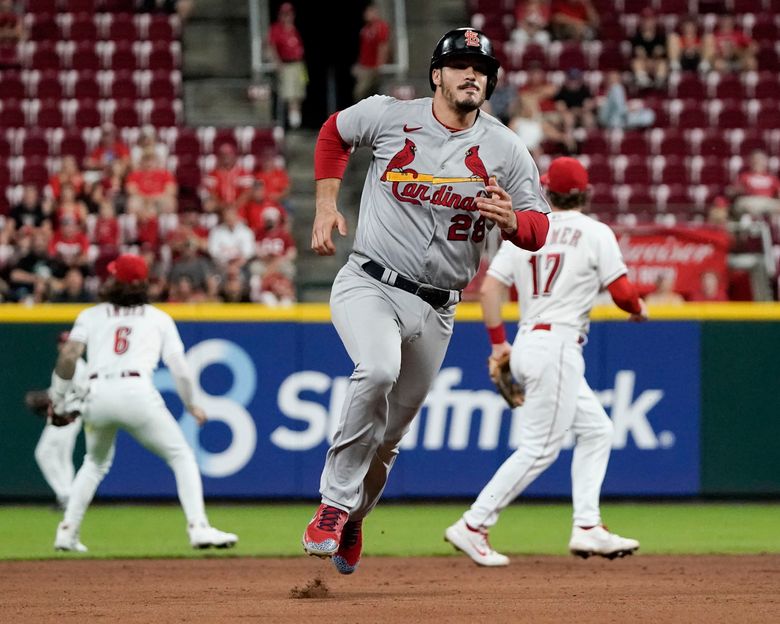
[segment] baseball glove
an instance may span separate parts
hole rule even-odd
[[[50,405],[49,409],[48,420],[49,423],[57,427],[62,427],[72,423],[81,415],[79,411],[55,410],[55,405]]]
[[[499,358],[489,357],[488,361],[489,373],[491,379],[511,409],[523,405],[524,401],[524,390],[522,386],[512,378],[509,362],[510,357],[508,353]]]
[[[49,413],[49,409],[51,405],[51,401],[46,390],[31,390],[26,393],[24,399],[26,407],[36,415],[42,418],[47,418]]]

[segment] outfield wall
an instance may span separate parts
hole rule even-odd
[[[618,496],[780,495],[780,399],[774,381],[778,374],[777,352],[780,345],[780,304],[725,304],[650,309],[655,321],[640,325],[626,323],[617,309],[598,309],[585,353],[588,380],[616,424],[612,456],[603,493]],[[197,453],[207,495],[242,498],[316,497],[321,466],[344,396],[351,365],[331,324],[326,306],[303,305],[287,310],[240,306],[167,306],[177,320],[190,362],[200,381],[210,422],[200,431],[183,411],[167,369],[159,370],[154,379]],[[517,444],[516,425],[524,408],[511,413],[491,388],[484,362],[489,348],[477,305],[461,304],[452,343],[436,383],[408,436],[385,495],[390,496],[473,496]],[[0,498],[51,497],[32,458],[41,423],[25,412],[21,399],[26,389],[46,387],[54,360],[57,333],[70,327],[78,306],[1,307],[0,311],[1,375],[0,388],[6,426],[0,440]],[[174,479],[163,462],[144,451],[124,433],[119,435],[115,465],[98,492],[111,497],[175,497]],[[571,439],[559,460],[528,489],[529,496],[568,496]],[[506,306],[505,319],[516,319],[516,309]]]

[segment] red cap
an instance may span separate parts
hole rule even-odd
[[[728,207],[729,205],[729,201],[726,197],[722,196],[716,196],[713,201],[713,205],[716,207]]]
[[[147,279],[148,275],[148,267],[146,261],[139,255],[129,254],[123,254],[108,264],[107,270],[110,275],[114,276],[117,281],[127,283]]]
[[[567,194],[573,192],[581,192],[587,190],[589,184],[588,173],[579,161],[570,157],[561,157],[553,160],[546,174],[542,176],[541,181],[550,191],[561,194]]]
[[[69,337],[69,331],[62,331],[58,336],[57,341],[59,345],[63,344],[68,341]]]

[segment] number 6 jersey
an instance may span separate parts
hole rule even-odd
[[[566,325],[586,335],[590,321],[590,311],[599,292],[627,271],[615,235],[609,227],[577,211],[560,211],[549,214],[550,226],[545,245],[535,253],[526,251],[504,241],[489,268],[488,274],[507,286],[515,285],[518,292],[522,325],[544,323]]]
[[[106,302],[83,310],[78,316],[68,339],[86,344],[86,356],[89,374],[120,374],[124,371],[132,371],[151,376],[161,359],[167,363],[172,355],[184,352],[183,344],[173,319],[166,313],[150,305],[142,305],[130,307],[119,307]]]

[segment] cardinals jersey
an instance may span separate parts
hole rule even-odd
[[[487,234],[494,224],[479,215],[475,198],[487,195],[484,189],[490,175],[511,195],[514,210],[550,211],[540,188],[538,171],[526,148],[515,134],[490,115],[480,112],[474,126],[452,133],[434,117],[431,97],[402,102],[388,96],[372,96],[339,113],[336,122],[341,139],[354,146],[369,145],[373,147],[373,159],[363,188],[354,251],[414,280],[445,289],[463,289],[475,274]]]
[[[126,371],[138,372],[144,375],[151,375],[156,368],[160,359],[167,363],[172,355],[184,352],[183,344],[173,320],[168,314],[150,305],[119,307],[106,302],[86,309],[79,314],[69,336],[70,340],[86,344],[86,356],[89,374],[119,374]]]
[[[585,335],[589,328],[591,310],[598,292],[627,272],[615,235],[607,225],[598,222],[578,211],[563,211],[550,214],[550,226],[545,245],[535,253],[523,250],[508,242],[504,242],[489,267],[488,274],[507,286],[516,285],[521,313],[521,325],[544,323],[566,325]]]

